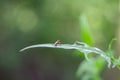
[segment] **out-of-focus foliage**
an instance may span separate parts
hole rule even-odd
[[[86,18],[86,16],[82,15],[81,14],[80,20],[80,30],[81,34],[80,35],[82,39],[82,41],[86,42],[87,44],[92,45],[92,39],[90,31],[89,27],[90,29],[89,24]]]
[[[103,63],[104,65],[105,63],[104,59],[103,59],[99,57],[95,58],[91,58],[90,61],[84,61],[80,64],[78,69],[77,72],[77,78],[80,78],[80,80],[91,80],[89,79],[94,80],[101,80],[100,75],[100,73],[103,67]]]
[[[49,43],[47,42],[53,43],[58,39],[60,39],[62,43],[71,43],[77,40],[85,42],[93,46],[95,46],[103,50],[106,50],[111,39],[116,36],[117,39],[116,44],[118,45],[113,45],[115,56],[119,56],[119,49],[120,39],[119,35],[120,29],[119,20],[119,12],[120,14],[119,5],[120,4],[119,0],[63,0],[0,0],[0,80],[74,80],[76,79],[75,74],[77,70],[78,66],[84,58],[80,56],[75,54],[77,52],[73,51],[63,50],[62,51],[58,49],[45,49],[43,48],[39,49],[35,49],[21,53],[19,53],[19,50],[24,47],[27,46],[34,44],[43,43]],[[112,68],[112,71],[101,67],[102,68],[99,74],[99,71],[98,74],[100,78],[101,76],[101,79],[110,80],[119,80],[119,76],[120,74],[119,70],[113,70]],[[85,19],[87,22],[83,23]],[[88,28],[86,28],[82,26],[86,26]],[[102,69],[104,69],[104,72],[102,72]],[[91,55],[94,56],[96,55]]]
[[[105,62],[106,61],[102,61],[101,62],[102,58],[100,60],[100,57],[92,57],[95,55],[93,54],[89,57],[91,57],[89,62],[88,63],[85,59],[78,67],[78,69],[76,74],[78,79],[81,80],[87,80],[91,79],[94,80],[101,80],[100,76],[100,72],[103,67],[103,66]],[[93,39],[90,32],[90,27],[88,22],[88,18],[86,18],[86,17],[83,13],[80,18],[81,27],[80,28],[81,32],[80,30],[81,34],[82,35],[80,35],[82,39],[82,41],[83,41],[89,44],[89,45],[93,45],[92,42],[93,44],[92,40],[93,42],[92,38]],[[100,65],[96,65],[98,66],[94,65],[98,62],[100,62]],[[111,63],[111,62],[109,59],[110,63]],[[89,69],[88,67],[89,65]]]

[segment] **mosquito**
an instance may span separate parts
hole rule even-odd
[[[53,44],[56,46],[61,44],[61,42],[62,41],[58,40]]]

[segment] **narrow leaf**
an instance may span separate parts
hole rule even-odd
[[[90,53],[95,53],[99,55],[105,59],[108,63],[108,67],[110,68],[111,62],[110,58],[105,54],[105,52],[95,47],[92,47],[88,45],[85,43],[76,41],[74,44],[60,44],[56,46],[55,45],[51,43],[45,44],[39,44],[26,47],[20,50],[20,52],[31,48],[44,47],[52,48],[56,48],[69,49],[74,49],[79,51],[83,53],[84,53],[86,59],[89,60],[87,55]]]

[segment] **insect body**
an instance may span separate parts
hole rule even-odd
[[[61,42],[62,41],[58,40],[53,44],[56,46],[61,44]]]

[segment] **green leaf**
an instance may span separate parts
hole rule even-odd
[[[95,58],[91,58],[90,61],[84,61],[86,60],[82,61],[83,62],[79,64],[81,65],[79,65],[76,73],[76,77],[81,80],[84,78],[86,78],[86,76],[90,76],[92,79],[93,80],[95,79],[95,80],[100,80],[102,79],[98,79],[101,77],[99,75],[102,68],[103,68],[103,63],[104,65],[105,61],[103,58],[99,57]],[[94,78],[98,78],[97,79],[96,79]],[[87,80],[89,80],[88,78]],[[89,66],[89,67],[88,68],[88,66]]]
[[[20,50],[20,52],[31,48],[43,47],[56,48],[69,49],[74,49],[79,51],[83,53],[84,53],[86,59],[89,60],[88,55],[90,53],[95,53],[99,55],[105,59],[108,63],[108,66],[110,69],[111,63],[110,57],[107,56],[104,51],[101,50],[95,47],[92,47],[88,45],[85,43],[76,41],[74,44],[60,44],[56,46],[55,45],[51,43],[47,44],[39,44],[26,47]]]
[[[85,15],[81,15],[80,18],[80,36],[83,42],[88,43],[86,44],[92,45],[92,39],[90,31],[90,29],[87,19]]]
[[[110,43],[109,42],[108,50],[111,51],[112,49],[111,50],[113,42],[117,39],[114,39],[116,38],[112,39]]]

